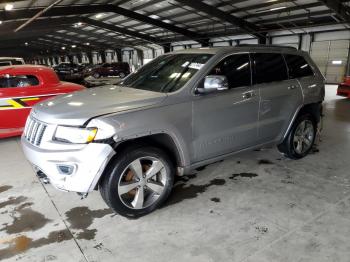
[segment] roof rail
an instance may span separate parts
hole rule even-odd
[[[272,45],[256,44],[238,44],[240,45],[236,45],[236,47],[269,47],[280,48],[284,48],[288,49],[297,50],[297,48],[289,46],[277,45]]]

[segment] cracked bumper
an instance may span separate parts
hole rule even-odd
[[[115,152],[111,146],[107,144],[92,143],[81,145],[81,148],[70,149],[68,144],[66,150],[51,150],[41,148],[30,144],[27,140],[22,137],[21,141],[23,150],[26,157],[36,170],[39,170],[45,174],[53,186],[59,190],[86,193],[93,191],[110,159],[114,156]],[[68,174],[62,171],[62,167],[70,167]]]

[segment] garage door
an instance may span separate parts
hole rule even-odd
[[[349,40],[335,40],[333,41],[329,41],[313,42],[311,49],[311,56],[327,80],[327,83],[337,83],[341,82],[346,73],[348,52],[349,52]]]

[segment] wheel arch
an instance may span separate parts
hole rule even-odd
[[[181,148],[177,141],[170,134],[166,133],[152,133],[154,134],[147,135],[125,140],[120,142],[115,145],[115,150],[118,155],[118,152],[126,150],[130,148],[145,146],[154,146],[164,150],[171,158],[177,167],[181,167],[185,165],[185,158],[183,152],[179,149]]]
[[[279,142],[281,142],[286,138],[292,127],[294,123],[298,117],[304,114],[310,114],[314,119],[316,123],[319,123],[323,114],[322,102],[318,102],[320,103],[313,103],[304,105],[298,108],[298,109],[294,114],[292,120],[289,125],[282,138],[282,141]]]
[[[183,151],[180,150],[180,146],[172,136],[166,133],[153,133],[155,134],[146,135],[138,137],[127,139],[119,142],[113,145],[113,147],[116,153],[109,161],[104,171],[101,175],[97,183],[96,182],[95,190],[97,190],[97,187],[102,180],[106,173],[106,170],[110,170],[110,166],[114,159],[118,156],[120,152],[127,150],[144,146],[154,146],[159,148],[165,151],[169,156],[173,162],[175,167],[182,168],[185,164],[185,157]]]

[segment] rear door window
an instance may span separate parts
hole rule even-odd
[[[276,53],[255,53],[251,55],[254,57],[254,84],[260,84],[273,82],[287,80],[288,76],[287,67],[282,54]]]
[[[311,67],[308,63],[304,58],[304,57],[296,55],[284,55],[288,68],[289,74],[289,78],[292,79],[305,77],[314,75],[314,73]]]
[[[227,57],[214,67],[208,75],[223,75],[227,77],[229,88],[233,88],[247,86],[251,86],[251,73],[250,58],[248,54],[238,54],[232,55]]]
[[[0,75],[0,88],[15,88],[35,86],[39,85],[39,81],[37,77],[32,75],[18,75],[14,76],[5,74],[7,75]]]

